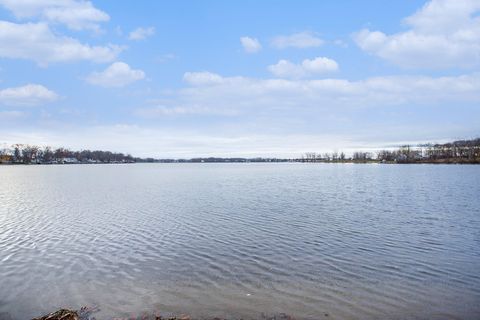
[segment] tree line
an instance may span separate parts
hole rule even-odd
[[[431,143],[415,145],[414,146],[408,145],[401,146],[393,149],[386,149],[375,152],[367,152],[359,151],[353,152],[350,157],[346,157],[344,152],[321,153],[307,152],[297,161],[306,162],[374,162],[417,163],[480,163],[480,138],[468,140],[462,140],[441,144],[435,144]]]
[[[139,159],[127,154],[96,150],[92,151],[91,150],[73,151],[66,148],[58,148],[54,149],[48,146],[44,147],[24,144],[15,144],[9,147],[0,148],[0,163],[25,164],[41,164],[64,163],[130,163],[137,162]]]

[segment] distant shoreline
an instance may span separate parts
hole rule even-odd
[[[460,140],[449,143],[439,144],[423,144],[414,146],[404,145],[394,149],[386,149],[373,152],[357,151],[348,156],[343,152],[336,151],[329,153],[306,152],[299,157],[289,158],[263,157],[196,157],[188,159],[179,159],[165,158],[161,159],[150,157],[145,158],[135,157],[129,154],[98,150],[88,150],[74,151],[64,148],[43,147],[21,144],[15,144],[8,148],[0,149],[0,164],[14,165],[19,164],[29,165],[34,164],[118,164],[141,163],[262,163],[289,162],[314,163],[369,163],[402,164],[480,164],[480,138],[468,140]]]
[[[407,164],[446,164],[453,165],[472,164],[476,165],[480,164],[480,160],[466,160],[460,161],[456,159],[423,160],[415,161],[403,161],[399,162],[395,161],[386,161],[372,160],[364,161],[350,160],[328,161],[323,160],[313,161],[304,161],[301,159],[274,159],[256,160],[249,159],[241,160],[219,159],[214,160],[194,161],[190,159],[168,160],[161,160],[150,161],[130,162],[106,162],[90,163],[86,162],[70,163],[0,163],[0,166],[50,166],[59,165],[63,166],[76,165],[99,165],[120,164],[124,165],[133,164],[197,164],[207,163],[209,164],[216,163],[291,163],[326,164],[384,164],[391,165],[396,164],[400,165]]]

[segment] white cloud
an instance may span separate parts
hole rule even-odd
[[[364,50],[400,66],[410,68],[438,68],[472,67],[480,65],[480,18],[477,14],[480,9],[480,2],[476,0],[432,0],[426,4],[418,11],[403,21],[410,28],[406,31],[389,35],[379,31],[371,31],[365,28],[354,35],[354,41]]]
[[[107,67],[103,72],[94,72],[88,76],[86,80],[91,84],[106,87],[121,87],[125,86],[134,82],[145,78],[145,73],[141,70],[137,70],[131,69],[129,65],[125,63],[121,62],[116,62]]]
[[[87,60],[97,62],[108,62],[114,60],[121,50],[120,47],[111,45],[107,46],[91,46],[87,44],[83,44],[76,39],[64,36],[59,36],[53,33],[45,23],[34,23],[18,24],[5,21],[0,21],[0,57],[18,59],[27,59],[32,60],[41,65],[46,65],[52,62],[63,62],[79,60]]]
[[[188,83],[194,85],[210,85],[219,83],[223,82],[224,77],[223,79],[220,75],[214,73],[208,72],[186,72],[184,75],[183,79]]]
[[[280,60],[277,64],[271,65],[268,68],[271,73],[277,77],[298,78],[321,73],[336,71],[338,70],[338,66],[337,62],[331,59],[324,57],[317,57],[311,60],[307,59],[303,60],[301,64],[295,64],[287,60]]]
[[[131,40],[143,40],[150,36],[154,35],[155,31],[155,27],[151,27],[145,28],[140,27],[130,32],[128,38]]]
[[[23,86],[3,89],[0,90],[0,104],[12,106],[33,106],[54,101],[58,99],[58,95],[54,92],[41,85],[35,84],[28,84]]]
[[[480,73],[448,77],[406,76],[374,77],[356,81],[351,81],[343,79],[317,79],[305,80],[263,79],[236,77],[223,77],[215,74],[214,81],[188,81],[191,86],[181,90],[175,100],[182,105],[194,105],[213,109],[243,111],[255,109],[269,111],[281,109],[314,112],[322,109],[340,107],[350,109],[360,107],[365,108],[395,106],[428,105],[432,106],[440,104],[444,105],[448,103],[480,103]],[[205,78],[205,73],[189,73],[189,79]]]
[[[108,14],[94,7],[90,1],[78,0],[0,0],[0,5],[2,5],[12,12],[18,19],[33,18],[38,18],[43,21],[65,24],[69,28],[75,30],[90,29],[95,30],[99,30],[99,23],[108,21],[110,18]]]
[[[268,66],[269,71],[273,74],[278,77],[300,77],[303,75],[303,71],[301,66],[295,64],[287,60],[281,59],[283,60],[279,60],[277,64],[272,65]]]
[[[246,53],[255,53],[261,50],[262,47],[258,39],[245,36],[240,38],[240,41]]]
[[[290,35],[286,36],[279,36],[275,37],[272,41],[272,45],[278,49],[282,49],[290,47],[298,48],[302,48],[319,47],[325,42],[310,32],[301,32]]]
[[[303,60],[302,65],[303,69],[307,72],[312,73],[320,73],[327,72],[336,71],[338,70],[338,66],[337,62],[331,59],[324,57],[318,57],[311,60],[307,59]]]

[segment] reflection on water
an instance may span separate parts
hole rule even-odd
[[[101,310],[95,315],[98,319],[127,316],[144,312],[185,313],[197,317],[259,317],[261,313],[289,313],[300,319],[358,319],[451,318],[480,319],[480,166],[298,164],[148,164],[126,165],[28,166],[0,166],[0,314],[8,312],[15,319],[26,319],[64,307],[79,308],[84,305],[97,305]]]

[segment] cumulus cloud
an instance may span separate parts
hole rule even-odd
[[[12,12],[18,19],[33,18],[39,18],[40,20],[55,23],[60,23],[65,25],[69,28],[75,30],[90,29],[95,30],[99,30],[99,23],[108,21],[110,18],[108,14],[94,7],[90,1],[78,0],[64,0],[60,1],[52,0],[37,0],[33,1],[15,0],[0,0],[0,4]]]
[[[15,106],[33,106],[42,104],[54,101],[58,99],[58,95],[54,92],[41,85],[35,84],[28,84],[23,86],[10,88],[0,89],[0,104],[4,105]]]
[[[152,27],[145,28],[140,27],[130,32],[128,37],[130,41],[131,40],[143,40],[155,34],[155,29],[156,28]]]
[[[271,65],[268,68],[270,72],[274,75],[278,77],[297,78],[328,72],[338,71],[338,66],[337,62],[331,59],[324,57],[317,57],[313,59],[307,59],[303,60],[301,64],[295,64],[287,60],[280,60],[277,64]]]
[[[145,74],[142,70],[136,69],[138,70],[131,69],[129,65],[123,62],[116,62],[107,67],[103,72],[94,72],[88,76],[86,80],[91,84],[106,87],[121,87],[125,86],[134,82],[145,78]]]
[[[301,32],[290,35],[284,36],[278,36],[273,39],[271,43],[274,47],[279,49],[283,49],[291,47],[296,48],[304,48],[319,47],[325,42],[310,32]]]
[[[480,2],[476,0],[433,0],[425,4],[419,11],[403,20],[409,29],[405,31],[388,35],[383,32],[364,29],[354,34],[354,40],[363,50],[400,66],[410,68],[433,68],[437,69],[461,67],[471,67],[480,65],[480,19],[478,15],[480,8]]]
[[[34,23],[18,24],[5,21],[0,21],[0,57],[18,59],[25,59],[32,60],[41,65],[46,65],[53,62],[63,62],[81,60],[87,60],[97,62],[108,62],[114,60],[121,50],[121,48],[113,45],[105,46],[92,46],[84,44],[73,38],[64,36],[58,36],[51,31],[47,24],[43,23]]]
[[[258,39],[245,36],[240,38],[240,41],[243,47],[245,52],[250,53],[255,53],[261,50],[262,47]]]

